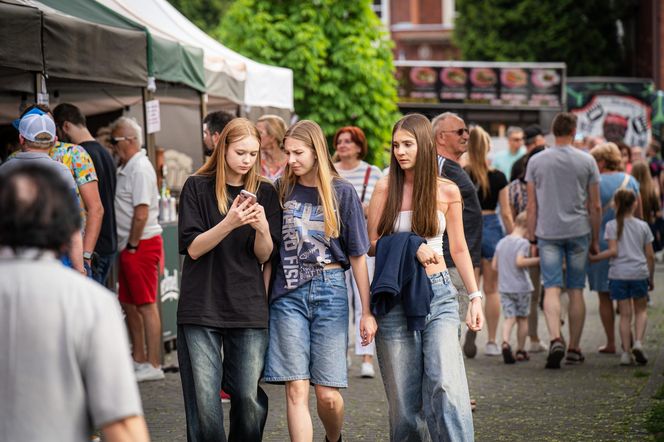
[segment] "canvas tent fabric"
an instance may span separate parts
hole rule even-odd
[[[155,32],[203,49],[206,71],[206,80],[208,96],[224,95],[224,81],[219,77],[218,72],[225,72],[244,79],[242,104],[252,107],[270,107],[293,110],[293,70],[258,63],[227,48],[206,34],[181,14],[165,0],[144,0],[140,1],[122,0],[96,0],[109,8],[142,24]]]
[[[153,35],[150,29],[94,1],[88,0],[39,0],[39,3],[72,16],[118,29],[130,30],[134,32],[140,32],[145,35],[147,47],[144,46],[143,57],[147,60],[148,74],[161,81],[184,84],[200,92],[206,91],[203,63],[203,52],[199,47],[184,45],[174,40]]]
[[[134,30],[120,29],[69,16],[30,0],[0,0],[0,67],[14,69],[18,72],[42,73],[49,77],[90,81],[128,86],[144,86],[147,80],[146,45],[145,34]]]

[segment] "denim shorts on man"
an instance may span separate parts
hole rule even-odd
[[[264,378],[265,382],[276,383],[297,380],[307,380],[316,385],[341,388],[347,388],[347,370],[346,353],[348,338],[348,301],[344,270],[340,269],[331,269],[323,272],[299,287],[273,301],[270,306],[269,341]]]
[[[618,300],[616,301],[631,299],[641,298],[648,295],[648,279],[636,280],[613,280],[609,280],[609,286],[610,296],[612,300]]]
[[[544,288],[557,287],[571,289],[582,289],[585,287],[586,275],[586,265],[588,257],[590,235],[584,235],[572,238],[550,240],[539,238],[538,243],[542,279]],[[566,262],[566,280],[563,284],[563,262]]]

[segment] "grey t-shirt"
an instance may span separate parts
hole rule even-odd
[[[36,164],[50,169],[56,172],[75,193],[77,186],[70,170],[63,164],[50,158],[46,152],[37,152],[31,151],[29,152],[18,152],[15,156],[8,158],[7,162],[3,163],[0,167],[0,173],[8,173],[12,170],[20,166],[27,164]]]
[[[525,257],[529,256],[529,243],[525,238],[512,235],[508,235],[501,239],[496,246],[495,255],[498,267],[498,276],[499,292],[504,293],[523,293],[532,292],[534,288],[526,267],[518,267],[516,263],[517,257],[520,255]]]
[[[0,250],[0,360],[0,439],[11,441],[89,441],[94,427],[99,427],[129,417],[143,414],[138,390],[130,357],[127,337],[118,302],[111,293],[95,282],[65,267],[48,252],[41,258],[24,255],[17,259],[7,247]]]
[[[599,172],[596,162],[590,155],[568,145],[551,147],[532,157],[529,162],[526,173],[526,181],[535,185],[537,200],[537,214],[536,237],[544,239],[564,239],[577,237],[589,234],[591,230],[590,218],[586,204],[588,196],[588,187],[599,182]]]
[[[649,276],[646,257],[644,249],[647,244],[652,242],[654,238],[650,229],[647,223],[634,217],[624,218],[623,232],[617,246],[617,256],[610,260],[610,264],[608,278],[615,280],[640,280],[647,279]],[[617,220],[614,219],[608,222],[605,229],[605,240],[617,240]]]

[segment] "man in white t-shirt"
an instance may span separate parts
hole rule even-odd
[[[158,283],[159,272],[163,257],[162,229],[158,222],[158,203],[159,197],[155,170],[142,149],[142,129],[133,119],[121,117],[112,124],[110,141],[120,162],[117,172],[117,180],[115,204],[119,257],[119,299],[126,314],[132,345],[133,354],[138,382],[165,378],[160,364],[161,330],[160,312],[157,305]]]
[[[87,441],[96,427],[101,429],[106,441],[145,441],[149,439],[127,344],[127,338],[119,306],[113,295],[97,283],[62,265],[56,257],[68,246],[70,236],[81,228],[78,201],[72,197],[71,185],[65,183],[55,170],[42,164],[24,163],[0,175],[0,301],[0,439],[4,441],[30,441],[34,440]]]

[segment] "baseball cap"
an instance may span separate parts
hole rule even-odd
[[[56,127],[54,122],[51,117],[46,114],[41,114],[29,113],[20,118],[19,128],[19,132],[26,140],[34,142],[54,142],[56,135]],[[36,139],[39,134],[45,134],[49,135],[49,139]]]
[[[533,124],[534,125],[530,125],[524,129],[524,144],[528,144],[532,143],[536,136],[541,135],[543,135],[543,132],[539,125]]]

